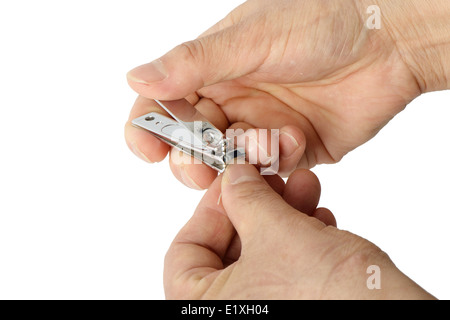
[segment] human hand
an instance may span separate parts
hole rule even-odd
[[[449,59],[444,46],[449,34],[448,19],[450,8],[447,0],[430,0],[394,1],[379,0],[361,1],[250,0],[239,7],[197,39],[180,45],[153,63],[141,66],[128,73],[129,85],[140,94],[130,114],[130,120],[147,113],[162,110],[150,99],[172,100],[186,97],[192,103],[221,130],[228,128],[254,128],[281,129],[280,144],[280,175],[286,176],[297,168],[311,168],[317,164],[337,162],[347,153],[370,139],[412,100],[423,92],[448,88]],[[151,162],[162,161],[170,148],[146,132],[132,127],[129,121],[126,126],[126,138],[129,146],[138,155]],[[207,188],[217,175],[205,165],[190,165],[180,160],[178,152],[171,152],[171,168],[177,178],[188,186],[199,189]],[[370,30],[365,27],[367,6],[379,4],[384,19],[380,30]]]
[[[320,198],[320,184],[314,174],[303,169],[294,172],[285,185],[283,180],[277,176],[261,177],[255,167],[248,165],[230,165],[224,175],[216,179],[199,204],[193,216],[176,237],[168,251],[165,261],[164,284],[167,299],[432,299],[430,295],[399,271],[386,254],[373,244],[353,234],[337,229],[334,217],[328,209],[316,208]],[[379,267],[380,290],[369,290],[367,268],[374,265]],[[217,202],[221,194],[221,203]]]

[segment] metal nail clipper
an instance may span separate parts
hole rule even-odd
[[[232,163],[237,159],[241,159],[245,158],[245,150],[242,148],[235,148],[233,139],[227,137],[218,129],[213,125],[193,106],[185,99],[171,101],[163,101],[155,100],[172,118],[167,117],[155,112],[144,115],[132,121],[133,125],[144,129],[148,131],[156,137],[168,144],[201,161],[212,168],[222,173],[228,164]]]

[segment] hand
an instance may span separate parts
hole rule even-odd
[[[239,7],[197,39],[179,46],[152,63],[138,67],[127,75],[131,87],[140,94],[130,114],[130,120],[152,111],[162,112],[151,99],[171,100],[186,97],[192,103],[221,130],[228,128],[281,128],[280,145],[280,175],[286,176],[297,168],[311,168],[317,164],[337,162],[347,153],[370,139],[412,100],[423,92],[448,87],[444,71],[448,71],[447,50],[438,53],[436,48],[444,49],[444,44],[450,33],[448,19],[450,8],[447,0],[433,0],[433,6],[428,0],[396,1],[360,1],[250,0]],[[142,158],[150,162],[158,162],[165,158],[170,148],[146,132],[132,127],[129,121],[126,127],[126,139],[131,149]],[[180,164],[178,152],[172,152],[171,167],[176,177],[190,187],[201,189],[207,188],[216,176],[215,172],[205,166]],[[379,4],[383,18],[381,30],[370,30],[365,27],[368,5]]]
[[[320,183],[310,171],[301,169],[293,173],[286,184],[277,176],[266,177],[266,182],[252,165],[231,165],[222,177],[218,177],[204,196],[191,219],[176,237],[165,258],[164,285],[167,299],[381,299],[429,299],[433,298],[397,269],[386,254],[370,242],[348,232],[338,230],[332,212],[323,208],[316,209],[320,195]],[[381,290],[369,290],[367,268],[373,265],[379,266]],[[218,204],[219,194],[222,201]]]

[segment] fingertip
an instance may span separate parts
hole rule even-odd
[[[170,153],[170,157],[169,164],[172,172],[177,179],[182,183],[188,187],[195,190],[204,190],[208,188],[213,182],[217,176],[217,172],[204,164],[200,162],[197,163],[198,160],[194,159],[183,152],[177,149],[173,148]]]
[[[324,223],[325,225],[330,226],[337,227],[337,222],[335,217],[331,211],[329,209],[325,208],[317,208],[312,216]]]
[[[161,88],[165,87],[163,86],[165,81],[168,77],[168,73],[161,60],[159,58],[153,62],[141,65],[129,71],[126,75],[127,81],[130,87],[139,94],[147,98],[152,99],[156,97],[161,98]],[[162,93],[164,96],[164,91]]]
[[[139,128],[134,127],[128,122],[125,126],[125,139],[127,144],[129,148],[136,156],[149,163],[155,163],[163,161],[167,155],[169,150],[169,146],[157,138],[152,135],[148,132]]]
[[[232,164],[228,165],[224,173],[222,182],[222,186],[225,187],[229,185],[237,185],[246,182],[259,182],[264,181],[262,177],[256,168],[252,165],[246,163],[244,164]]]
[[[254,166],[246,163],[247,164],[233,164],[228,166],[223,175],[222,180],[222,202],[223,206],[241,239],[243,246],[249,240],[248,236],[256,232],[265,232],[265,228],[273,225],[280,212],[285,212],[284,201],[269,185]]]
[[[309,170],[303,169],[298,169],[291,174],[287,182],[283,195],[284,200],[297,210],[308,215],[313,215],[320,199],[321,189],[320,181],[314,173]]]
[[[167,70],[161,60],[162,59],[157,59],[150,63],[144,64],[135,68],[131,70],[127,73],[127,78],[129,82],[145,85],[155,84],[159,82],[164,81],[168,76]]]
[[[319,179],[315,173],[310,170],[306,169],[297,169],[290,175],[288,179],[288,183],[296,183],[296,184],[298,188],[303,187],[305,188],[306,186],[310,189],[314,189],[314,190],[320,197],[321,188],[321,184]]]
[[[280,131],[280,137],[279,141],[280,145],[280,175],[287,176],[295,170],[298,166],[298,164],[304,153],[306,146],[306,139],[304,133],[298,127],[289,125],[284,127]]]
[[[204,86],[201,74],[195,64],[195,62],[189,49],[191,45],[188,43],[177,46],[160,58],[132,69],[127,74],[127,80],[130,87],[139,94],[150,99],[171,100],[176,100],[184,98]]]

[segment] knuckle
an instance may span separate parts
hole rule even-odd
[[[346,273],[349,270],[356,269],[364,271],[370,265],[379,263],[383,264],[388,262],[390,260],[389,256],[378,247],[365,239],[358,237],[347,231],[340,230],[340,241],[336,241],[336,245],[333,250],[330,251],[328,256],[335,262],[334,267],[334,271],[338,274]],[[331,228],[330,230],[327,226],[328,232],[332,229],[336,232],[336,229]]]
[[[239,185],[239,189],[236,192],[236,201],[240,203],[244,203],[248,206],[253,210],[258,211],[262,209],[268,211],[279,210],[281,202],[278,195],[276,193],[263,183],[248,182],[244,182]]]
[[[202,41],[198,40],[194,40],[186,42],[185,42],[179,45],[178,49],[182,52],[182,59],[188,61],[190,60],[196,62],[204,60],[205,54],[205,50]]]

